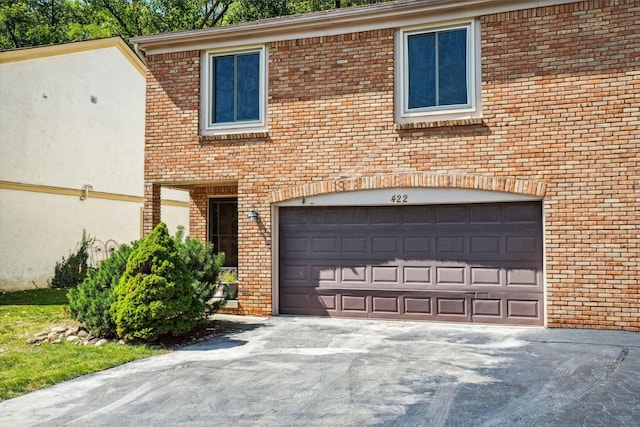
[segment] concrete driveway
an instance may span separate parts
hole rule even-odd
[[[0,404],[0,424],[7,426],[35,425],[44,426],[255,426],[455,426],[550,425],[637,426],[640,420],[640,333],[445,324],[390,321],[289,317],[254,319],[221,316],[221,321],[238,323],[241,329],[211,341],[73,380]]]

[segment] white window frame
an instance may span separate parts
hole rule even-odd
[[[460,119],[481,117],[481,80],[480,57],[480,28],[476,20],[464,20],[433,25],[405,28],[398,31],[396,35],[396,71],[395,82],[396,123],[410,123]],[[408,38],[413,35],[444,31],[462,28],[467,28],[467,81],[468,103],[464,105],[449,105],[408,109],[409,90],[408,85],[409,78],[408,55]]]
[[[267,130],[266,118],[267,112],[267,50],[265,45],[255,45],[236,48],[216,49],[205,51],[202,56],[201,88],[200,117],[202,135],[213,135],[239,133],[264,132]],[[259,120],[218,123],[212,123],[212,113],[211,109],[212,105],[213,87],[212,64],[213,58],[223,56],[245,54],[248,53],[259,53]]]

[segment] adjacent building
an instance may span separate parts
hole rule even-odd
[[[121,38],[104,39],[0,52],[0,249],[0,291],[46,286],[57,262],[76,248],[84,230],[97,239],[91,255],[95,263],[122,242],[126,243],[141,237],[144,180],[145,64]],[[181,224],[188,227],[188,193],[168,190],[163,195],[163,219],[174,228]]]

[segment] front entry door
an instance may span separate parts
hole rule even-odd
[[[215,252],[225,252],[225,257],[224,265],[227,267],[238,267],[238,210],[237,198],[209,198],[209,223],[208,240],[213,243]]]

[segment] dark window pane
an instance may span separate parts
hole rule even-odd
[[[214,91],[214,108],[213,123],[233,122],[235,114],[234,98],[235,84],[235,58],[232,56],[227,56],[223,57],[217,57],[213,59],[214,73],[214,79],[213,83]]]
[[[467,29],[457,29],[459,30],[445,31],[438,33],[438,57],[439,93],[438,105],[452,105],[467,104],[467,79],[466,75],[467,65]]]
[[[237,267],[238,263],[237,237],[227,236],[220,236],[219,241],[219,247],[218,252],[225,252],[225,257],[224,266],[232,266]]]
[[[238,257],[238,224],[237,199],[209,199],[209,241],[214,244],[214,252],[225,252],[225,266],[237,267]]]
[[[408,94],[408,108],[413,108],[430,107],[436,105],[435,81],[435,57],[435,33],[427,33],[408,37],[408,65],[409,69]]]
[[[259,120],[259,84],[260,80],[259,57],[259,53],[252,53],[237,56],[237,76],[238,80],[237,85],[237,120]]]
[[[228,235],[237,234],[237,224],[238,220],[237,215],[237,203],[222,202],[224,203],[219,203],[219,213],[218,234],[222,235],[224,234]]]

